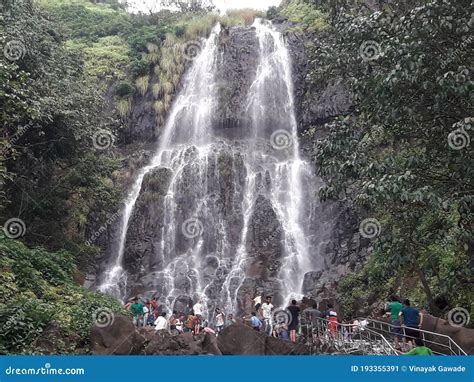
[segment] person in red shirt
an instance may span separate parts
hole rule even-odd
[[[153,314],[154,320],[156,320],[157,316],[157,306],[158,306],[156,297],[153,297],[151,301],[150,300],[150,305],[152,312],[149,313]]]

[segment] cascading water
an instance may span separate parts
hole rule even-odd
[[[309,164],[300,158],[294,105],[290,57],[282,36],[267,23],[257,19],[253,26],[259,54],[255,77],[247,92],[246,118],[238,139],[223,138],[213,118],[223,102],[220,90],[223,86],[218,75],[225,65],[219,43],[220,26],[215,27],[185,79],[182,90],[172,108],[156,154],[149,165],[141,170],[126,201],[122,217],[118,250],[111,259],[99,289],[122,299],[136,294],[157,295],[166,308],[185,309],[198,299],[202,299],[211,314],[216,306],[238,314],[248,305],[246,300],[258,290],[275,295],[280,304],[286,304],[291,295],[301,295],[304,273],[322,268],[322,260],[317,248],[323,237],[323,230],[318,230],[318,203],[315,199],[316,180]],[[138,241],[143,246],[136,257],[131,250]]]

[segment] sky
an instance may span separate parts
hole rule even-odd
[[[220,9],[224,11],[228,9],[247,8],[267,9],[271,6],[277,6],[282,0],[214,0],[214,4]]]
[[[271,6],[276,6],[280,4],[282,0],[212,0],[215,5],[223,12],[229,9],[250,8],[266,10]],[[127,2],[131,11],[141,11],[146,12],[150,10],[150,9],[156,11],[159,7],[159,0],[128,0]]]

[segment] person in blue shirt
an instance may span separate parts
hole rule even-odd
[[[260,331],[261,325],[262,327],[262,323],[256,316],[256,312],[252,312],[251,323],[252,328],[257,331]]]
[[[415,308],[411,307],[411,302],[407,299],[403,303],[403,307],[399,314],[401,321],[406,328],[404,330],[405,332],[405,336],[404,340],[406,340],[410,350],[413,346],[413,339],[419,338],[420,334],[419,330],[422,324],[423,318],[422,314]]]

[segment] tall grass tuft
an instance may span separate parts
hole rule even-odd
[[[163,101],[155,101],[153,105],[153,108],[156,115],[162,115],[165,111],[165,105]]]
[[[140,94],[143,96],[145,95],[148,89],[149,80],[149,76],[143,76],[136,79],[135,84]]]
[[[116,103],[116,108],[118,112],[121,117],[125,117],[130,113],[131,109],[131,100],[129,99],[119,99]]]
[[[152,92],[154,97],[156,98],[160,97],[164,95],[164,90],[163,83],[159,82],[156,82],[152,87]]]

